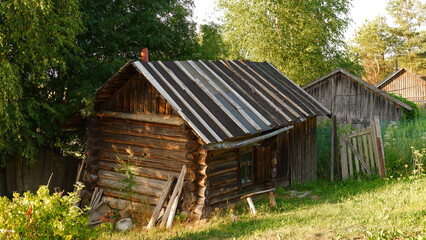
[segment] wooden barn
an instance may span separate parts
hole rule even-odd
[[[210,209],[240,200],[241,195],[271,188],[278,184],[286,184],[310,180],[316,178],[316,116],[330,115],[330,111],[267,62],[231,61],[201,61],[145,62],[128,62],[95,93],[95,106],[96,116],[87,121],[87,141],[86,161],[88,166],[83,178],[88,189],[103,188],[104,200],[109,201],[111,207],[121,209],[129,203],[122,196],[124,174],[119,172],[119,162],[124,160],[131,164],[135,173],[132,201],[148,203],[152,210],[155,206],[170,174],[178,177],[184,164],[187,168],[181,200],[178,207],[193,218],[206,217]]]
[[[426,102],[426,80],[423,79],[410,72],[403,68],[397,70],[392,73],[379,83],[375,86],[378,88],[386,92],[402,96],[408,100],[420,105],[425,104]]]
[[[308,84],[303,87],[307,92],[320,102],[324,104],[335,115],[337,120],[342,123],[351,123],[356,126],[360,127],[369,125],[373,119],[373,115],[379,115],[380,121],[394,121],[399,119],[403,114],[403,109],[412,110],[411,107],[361,79],[343,69],[339,68],[327,74]]]

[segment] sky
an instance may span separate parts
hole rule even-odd
[[[345,39],[348,40],[353,37],[354,31],[358,28],[364,23],[365,19],[371,20],[379,15],[385,16],[390,20],[388,16],[387,17],[386,6],[387,0],[353,0],[352,2],[351,17],[353,21],[349,26],[345,34]],[[218,18],[222,15],[215,8],[214,0],[194,0],[195,7],[194,12],[194,19],[197,23],[201,24],[211,22],[219,22]]]

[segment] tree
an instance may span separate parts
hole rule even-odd
[[[80,12],[76,1],[46,0],[8,0],[0,2],[0,121],[0,147],[2,163],[9,155],[15,155],[30,159],[35,156],[40,146],[45,145],[53,145],[57,143],[60,124],[63,120],[66,107],[63,103],[67,95],[67,86],[71,85],[62,77],[68,69],[67,61],[77,50],[75,36],[83,31]]]
[[[305,84],[338,67],[343,67],[356,74],[360,73],[361,69],[352,59],[346,50],[346,46],[343,40],[343,34],[349,23],[348,15],[350,4],[350,0],[335,0],[317,1],[313,0],[303,1],[297,1],[285,0],[281,1],[265,0],[252,0],[248,1],[238,0],[219,0],[219,7],[224,10],[225,23],[224,28],[225,40],[230,46],[230,58],[243,58],[258,61],[268,61],[275,65],[288,76],[299,84]]]
[[[212,22],[208,24],[204,24],[200,26],[200,32],[198,37],[199,39],[199,43],[198,52],[199,56],[193,56],[196,58],[203,60],[217,60],[226,58],[227,51],[227,47],[223,40],[220,30],[222,26]]]
[[[358,29],[356,31],[350,47],[351,51],[359,56],[361,60],[361,65],[365,68],[365,73],[364,75],[367,81],[373,84],[377,83],[385,77],[389,73],[389,69],[393,69],[387,64],[386,57],[394,51],[394,47],[398,41],[390,32],[390,28],[386,23],[385,17],[381,17],[379,16],[371,21],[367,21]]]
[[[193,0],[153,0],[149,1],[129,0],[102,0],[98,1],[86,0],[79,0],[84,22],[87,31],[77,37],[84,54],[82,56],[85,65],[79,67],[80,71],[73,73],[74,77],[85,81],[84,87],[92,89],[98,87],[116,72],[126,61],[140,59],[140,50],[146,46],[149,50],[149,60],[175,60],[191,58],[192,53],[196,51],[196,42],[195,25],[190,19]]]
[[[426,31],[421,28],[426,22],[426,4],[416,0],[390,0],[386,8],[389,14],[393,19],[396,27],[392,29],[392,34],[400,40],[400,41],[395,50],[395,57],[401,60],[401,63],[411,71],[426,74]]]

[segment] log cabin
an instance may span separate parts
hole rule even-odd
[[[119,171],[120,162],[125,161],[130,164],[135,174],[131,200],[145,203],[152,211],[157,202],[169,176],[178,176],[184,164],[187,168],[179,209],[194,219],[205,218],[212,209],[240,200],[244,194],[272,188],[277,185],[285,185],[311,180],[316,177],[316,116],[329,116],[329,110],[267,62],[233,61],[191,61],[159,62],[135,61],[126,64],[95,92],[95,115],[86,121],[87,132],[86,169],[83,179],[88,189],[92,190],[96,187],[103,189],[104,199],[113,208],[121,209],[129,203],[122,196],[124,174]]]
[[[317,79],[303,87],[309,94],[322,103],[328,108],[340,123],[350,123],[356,127],[360,128],[369,126],[373,119],[374,114],[379,116],[381,122],[397,121],[403,114],[404,109],[409,110],[413,110],[410,106],[393,97],[385,92],[366,82],[345,70],[340,68]]]
[[[397,69],[383,80],[376,85],[376,87],[386,92],[391,93],[402,96],[408,100],[413,102],[419,105],[422,105],[426,103],[426,80],[419,77],[403,68]]]

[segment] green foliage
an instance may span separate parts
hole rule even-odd
[[[66,196],[60,196],[63,194],[57,193],[50,194],[47,186],[41,186],[35,195],[29,192],[24,193],[21,197],[18,193],[14,193],[12,201],[5,197],[0,197],[0,230],[10,230],[6,232],[0,231],[0,238],[20,239],[21,237],[25,239],[85,239],[96,238],[98,234],[98,229],[92,229],[87,226],[88,220],[88,215],[75,205],[79,200],[74,192]]]
[[[387,174],[390,175],[399,176],[400,174],[407,175],[413,170],[414,162],[414,158],[412,148],[420,151],[426,147],[426,119],[418,119],[409,121],[391,122],[390,124],[382,126],[386,165]],[[426,164],[424,158],[422,164]]]
[[[426,119],[417,119],[419,120],[392,122],[388,125],[383,125],[383,139],[385,152],[386,166],[386,170],[388,174],[398,176],[401,174],[406,175],[412,171],[414,165],[413,162],[413,155],[412,148],[419,150],[426,148]]]
[[[67,62],[78,48],[76,46],[76,35],[82,32],[83,28],[77,1],[41,0],[33,0],[25,1],[19,0],[17,1],[0,1],[0,8],[0,105],[0,149],[3,162],[8,155],[16,155],[30,159],[34,158],[40,145],[53,146],[59,141],[60,126],[64,119],[64,115],[71,110],[62,104],[66,99],[69,90],[73,85],[63,77],[68,68]]]
[[[277,208],[271,208],[266,197],[254,199],[254,203],[258,212],[256,217],[251,216],[247,203],[242,201],[234,207],[217,209],[214,217],[205,224],[191,225],[176,224],[172,230],[154,230],[148,233],[139,229],[132,230],[124,234],[118,233],[108,236],[109,239],[267,239],[381,239],[379,237],[397,239],[424,239],[426,235],[425,215],[426,189],[426,177],[396,180],[389,179],[385,181],[379,178],[330,182],[326,181],[316,181],[293,186],[291,188],[298,191],[310,191],[309,195],[303,198],[291,197],[288,190],[281,190],[275,194]]]
[[[330,164],[331,142],[331,119],[319,119],[317,125],[317,176],[324,179],[329,179],[330,173]]]
[[[403,102],[408,105],[412,108],[412,110],[408,110],[404,108],[403,109],[403,115],[401,119],[402,120],[414,120],[420,117],[420,111],[418,107],[415,103],[408,100],[401,96],[395,94],[389,93],[388,94],[397,99]]]
[[[343,34],[349,23],[348,15],[350,6],[350,0],[304,1],[275,1],[269,0],[263,1],[257,0],[243,1],[233,0],[235,1],[219,0],[218,5],[224,12],[225,23],[224,28],[224,39],[229,46],[230,58],[237,59],[241,58],[256,61],[269,61],[285,74],[301,86],[338,67],[344,68],[358,75],[362,70],[346,50],[346,46],[343,40]]]
[[[361,63],[366,72],[364,74],[366,80],[372,84],[376,84],[386,77],[393,68],[388,63],[385,58],[388,54],[392,52],[393,48],[397,41],[396,37],[390,33],[390,28],[386,23],[386,18],[380,16],[370,21],[366,21],[360,28],[355,31],[355,34],[350,46],[351,52],[358,55],[361,60]]]
[[[227,45],[224,43],[222,35],[220,31],[221,26],[212,22],[208,24],[204,24],[200,26],[199,41],[199,47],[197,53],[194,57],[201,60],[217,60],[224,59],[227,52]],[[199,56],[196,55],[199,54]]]
[[[146,46],[149,50],[149,60],[178,60],[189,59],[196,50],[195,24],[189,19],[191,15],[192,0],[161,0],[141,1],[123,0],[125,1],[103,0],[97,1],[83,0],[79,2],[83,17],[84,25],[88,30],[78,36],[78,42],[83,51],[82,59],[84,63],[78,67],[79,71],[74,73],[73,78],[83,79],[92,90],[98,87],[103,83],[128,61],[140,59],[140,50]]]
[[[118,168],[114,169],[118,172],[125,174],[125,178],[121,180],[123,184],[123,186],[119,189],[125,193],[125,196],[121,196],[127,200],[131,200],[133,194],[134,194],[133,190],[133,186],[137,185],[136,184],[135,179],[134,180],[136,174],[133,166],[131,163],[131,159],[134,155],[130,155],[127,160],[120,160],[117,155],[118,162],[119,160]]]
[[[389,0],[387,6],[387,10],[392,19],[394,24],[389,25],[384,17],[377,17],[371,21],[367,21],[357,30],[352,43],[351,50],[354,54],[358,52],[362,65],[366,71],[366,79],[370,82],[374,84],[383,79],[386,75],[391,73],[393,70],[394,59],[398,59],[400,68],[403,67],[417,74],[423,75],[426,74],[426,32],[424,28],[426,9],[426,4],[416,0]]]

